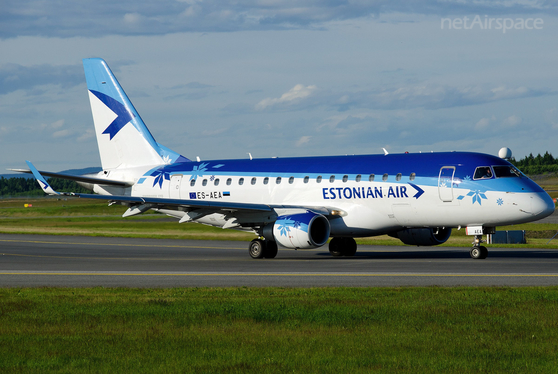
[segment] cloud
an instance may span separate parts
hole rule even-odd
[[[7,94],[19,90],[27,90],[31,95],[33,89],[37,89],[37,87],[45,85],[56,85],[64,88],[68,88],[83,84],[84,80],[83,68],[79,65],[72,65],[54,66],[45,64],[32,66],[24,66],[16,64],[4,64],[0,66],[0,95]],[[42,94],[42,90],[38,90]]]
[[[512,115],[503,120],[503,125],[506,127],[515,127],[521,123],[522,122],[522,118],[516,115]]]
[[[197,100],[202,99],[212,95],[225,93],[225,91],[217,91],[214,86],[207,84],[202,83],[195,81],[171,87],[171,90],[181,91],[183,92],[168,96],[164,99],[174,99]]]
[[[506,100],[553,95],[557,95],[558,91],[544,88],[538,88],[518,87],[514,88],[502,87],[493,88],[483,85],[460,87],[454,87],[445,85],[426,84],[422,85],[386,88],[382,90],[365,90],[349,92],[322,92],[320,97],[321,105],[327,105],[335,108],[339,111],[345,111],[351,108],[358,108],[392,110],[422,108],[432,110],[477,105]]]
[[[503,16],[510,14],[534,14],[557,15],[558,5],[550,2],[534,2],[514,1],[510,2],[476,1],[472,2],[458,1],[402,1],[379,0],[358,2],[302,0],[272,1],[251,0],[232,2],[224,2],[216,0],[192,1],[161,0],[156,2],[129,0],[114,1],[106,0],[63,2],[52,2],[41,0],[7,0],[2,3],[2,12],[0,16],[0,38],[9,38],[20,36],[77,37],[100,37],[108,35],[160,35],[183,32],[224,32],[250,30],[272,30],[322,27],[325,22],[371,17],[378,19],[383,14],[396,13],[434,15],[442,16],[468,14],[482,14]]]
[[[297,142],[296,141],[296,146],[299,147],[309,143],[309,142],[312,137],[310,136],[301,136]]]
[[[71,134],[70,130],[66,129],[64,130],[62,130],[54,132],[52,135],[53,138],[59,138],[66,137]]]
[[[316,86],[305,86],[301,84],[297,84],[291,89],[285,93],[279,98],[267,98],[260,101],[256,106],[256,110],[263,110],[272,107],[285,106],[289,106],[297,104],[311,96],[317,88]]]
[[[490,124],[490,119],[488,118],[482,118],[482,119],[478,121],[475,125],[475,130],[483,130],[487,128]]]

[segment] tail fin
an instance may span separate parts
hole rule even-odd
[[[170,164],[176,162],[191,161],[179,154],[157,143],[130,101],[105,61],[99,58],[91,58],[82,60],[83,62],[96,134],[103,170],[140,166]]]

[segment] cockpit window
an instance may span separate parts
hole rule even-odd
[[[493,168],[496,178],[515,177],[521,177],[522,175],[520,171],[516,168],[513,166],[493,166]]]
[[[484,167],[477,167],[475,171],[474,178],[472,178],[476,180],[481,179],[489,179],[493,176],[491,168],[487,166],[482,166]]]

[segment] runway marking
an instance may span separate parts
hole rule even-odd
[[[20,240],[0,239],[0,242],[32,243],[43,244],[56,244],[79,245],[111,246],[130,247],[147,247],[170,248],[187,248],[210,249],[243,249],[245,248],[233,247],[225,247],[197,246],[175,245],[165,245],[143,244],[134,244],[112,243],[96,243],[64,242],[50,241],[28,240]]]
[[[0,275],[44,275],[67,276],[131,276],[154,277],[169,277],[226,276],[232,277],[245,276],[257,276],[294,277],[520,277],[558,277],[558,274],[457,274],[451,274],[447,273],[437,274],[413,273],[317,273],[222,273],[218,272],[214,273],[163,273],[103,272],[30,272],[26,271],[24,272],[0,271]]]

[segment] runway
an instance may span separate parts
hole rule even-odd
[[[489,248],[489,257],[485,260],[474,260],[469,257],[468,248],[433,248],[402,246],[361,246],[354,257],[335,258],[330,255],[326,246],[315,250],[298,250],[280,249],[277,258],[256,260],[250,258],[247,250],[248,242],[143,239],[32,235],[7,235],[0,235],[0,287],[44,287],[48,286],[79,287],[103,286],[108,287],[234,287],[238,286],[259,287],[273,286],[290,287],[321,287],[344,286],[352,287],[389,286],[533,286],[558,285],[558,250],[534,249],[503,249]]]

